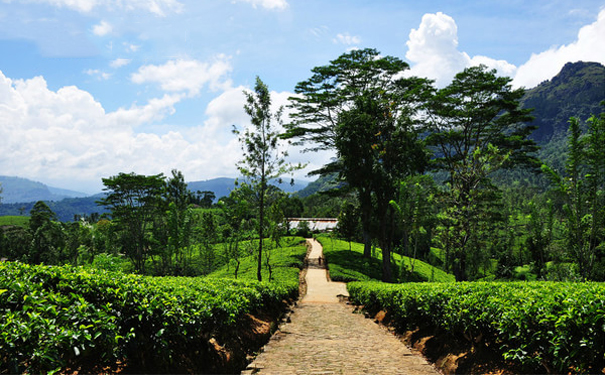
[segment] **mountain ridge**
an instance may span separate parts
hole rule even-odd
[[[585,121],[593,114],[597,115],[605,109],[600,106],[600,102],[605,99],[605,66],[596,62],[588,62],[579,61],[567,63],[558,74],[551,79],[543,82],[531,89],[527,90],[521,102],[524,108],[534,108],[532,114],[536,119],[530,124],[537,127],[531,137],[540,144],[545,144],[554,139],[566,137],[569,118],[573,116]]]

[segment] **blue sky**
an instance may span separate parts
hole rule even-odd
[[[246,126],[242,91],[251,87],[257,75],[271,88],[275,105],[285,105],[296,83],[309,77],[312,67],[326,64],[351,48],[377,48],[382,54],[396,56],[411,64],[410,74],[433,78],[440,87],[447,84],[454,74],[468,66],[484,63],[513,78],[516,86],[532,87],[556,74],[566,62],[579,60],[605,62],[605,1],[585,0],[506,0],[461,1],[447,0],[406,1],[182,0],[0,0],[0,175],[26,177],[59,187],[93,193],[102,190],[101,178],[124,172],[151,174],[181,170],[189,181],[236,175],[235,163],[241,155],[236,138],[231,134],[231,125]],[[292,161],[309,163],[308,171],[322,164],[332,156],[328,153],[309,154],[291,150]],[[304,180],[304,171],[296,177]]]

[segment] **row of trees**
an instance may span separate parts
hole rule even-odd
[[[181,172],[174,170],[170,178],[160,175],[140,175],[133,173],[123,173],[103,179],[106,195],[97,203],[108,208],[109,214],[101,216],[95,215],[77,218],[74,222],[60,222],[46,202],[38,201],[30,212],[30,217],[25,226],[0,226],[0,257],[35,264],[55,264],[92,265],[113,269],[127,268],[136,273],[160,275],[201,275],[209,273],[229,262],[233,262],[236,268],[241,257],[252,254],[246,243],[258,237],[257,222],[253,209],[257,197],[249,185],[242,184],[227,197],[223,197],[212,209],[200,204],[200,196],[205,197],[209,194],[195,194],[189,191]],[[278,241],[288,228],[283,223],[286,216],[300,216],[303,208],[300,201],[292,198],[273,186],[269,186],[265,193],[268,212],[264,225],[269,226],[268,235]],[[261,258],[267,265],[270,256],[268,252]]]

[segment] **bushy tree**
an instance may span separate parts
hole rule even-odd
[[[414,78],[400,78],[409,65],[399,59],[391,56],[381,56],[375,49],[349,51],[327,65],[313,68],[313,77],[296,85],[297,96],[290,98],[294,121],[288,125],[287,137],[295,138],[299,144],[307,144],[309,150],[334,149],[337,154],[336,160],[316,172],[322,174],[337,172],[344,181],[357,192],[360,207],[365,256],[370,257],[372,237],[377,238],[383,252],[383,279],[389,282],[392,278],[390,261],[393,238],[393,212],[389,202],[396,197],[398,181],[405,176],[422,171],[425,165],[426,154],[418,139],[419,112],[432,89],[428,80]]]
[[[493,232],[493,226],[498,219],[498,212],[493,209],[499,201],[499,192],[490,179],[496,171],[522,165],[535,169],[540,164],[531,154],[538,149],[534,142],[527,137],[534,129],[525,123],[532,120],[530,110],[521,108],[520,101],[524,93],[524,89],[513,89],[510,83],[512,78],[496,76],[496,71],[482,65],[468,68],[456,75],[452,83],[437,92],[429,102],[428,109],[430,130],[425,141],[434,151],[433,167],[448,174],[445,202],[447,208],[443,229],[447,232],[448,253],[452,256],[450,263],[458,281],[467,279],[469,266],[476,267],[478,261],[489,259],[489,254],[485,254],[485,246],[483,234]]]
[[[55,214],[44,201],[37,201],[34,205],[30,212],[29,230],[31,235],[31,241],[29,250],[26,258],[29,263],[37,264],[41,263],[50,264],[58,264],[61,259],[61,253],[65,245],[65,236],[62,229],[61,223],[57,222]]]
[[[351,250],[351,243],[356,236],[359,230],[359,217],[357,208],[352,204],[347,202],[342,206],[340,214],[338,217],[338,223],[336,229],[337,234],[349,242],[349,250]]]
[[[97,203],[109,208],[116,228],[117,241],[125,255],[130,258],[137,272],[145,272],[145,263],[150,254],[150,250],[152,243],[151,233],[152,225],[157,216],[163,214],[164,203],[162,197],[165,186],[165,182],[163,174],[147,176],[130,173],[121,173],[116,176],[102,179],[107,195]]]

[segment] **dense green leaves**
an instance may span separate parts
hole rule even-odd
[[[161,196],[164,191],[165,185],[164,177],[162,174],[150,176],[138,175],[134,173],[121,173],[116,176],[103,179],[104,190],[108,192],[105,198],[101,199],[98,203],[111,209],[111,215],[118,228],[118,233],[122,252],[132,259],[135,269],[140,272],[144,272],[146,260],[149,256],[150,239],[148,233],[156,216],[161,210],[162,201]]]
[[[428,327],[446,332],[451,335],[471,341],[475,345],[483,345],[501,354],[504,358],[534,369],[542,365],[549,372],[600,372],[605,366],[605,283],[567,283],[543,282],[415,284],[395,285],[371,282],[348,284],[352,300],[363,305],[370,311],[386,310],[399,329],[414,329],[418,327]]]
[[[564,174],[560,174],[548,166],[543,164],[542,169],[552,182],[554,189],[563,201],[562,216],[565,220],[565,234],[567,250],[571,258],[577,263],[582,279],[603,279],[603,264],[599,264],[605,260],[604,244],[605,236],[605,112],[598,117],[593,115],[587,122],[586,134],[582,134],[581,120],[574,118],[569,119],[568,155]]]
[[[296,139],[296,144],[306,144],[309,150],[334,149],[338,158],[314,173],[325,174],[335,172],[356,192],[360,207],[361,227],[364,237],[365,249],[364,256],[369,257],[372,238],[378,239],[383,252],[383,280],[392,280],[390,255],[393,245],[393,213],[389,202],[396,197],[399,180],[409,175],[423,171],[426,163],[427,154],[419,139],[419,113],[432,90],[428,80],[416,78],[402,78],[402,74],[409,66],[397,57],[381,56],[376,49],[362,49],[343,54],[328,65],[312,68],[312,78],[297,84],[295,91],[298,95],[289,99],[294,110],[292,123],[286,125],[287,131],[284,137]]]
[[[520,108],[520,100],[524,93],[523,89],[512,90],[510,77],[497,77],[496,71],[481,65],[468,68],[458,74],[448,86],[438,91],[428,102],[429,132],[425,141],[434,151],[433,166],[438,170],[448,174],[447,191],[444,196],[446,209],[443,215],[442,237],[446,237],[446,251],[453,257],[452,268],[458,280],[469,279],[468,264],[478,263],[474,260],[486,253],[480,251],[486,247],[480,240],[483,233],[493,231],[499,219],[493,210],[499,201],[498,189],[490,182],[493,174],[499,170],[519,165],[536,167],[538,161],[530,154],[538,149],[534,142],[527,137],[534,129],[524,123],[532,119],[529,110]]]
[[[185,370],[210,371],[212,351],[209,341],[212,337],[221,342],[248,313],[279,308],[284,299],[295,297],[298,292],[297,284],[263,283],[237,280],[163,277],[155,278],[70,267],[35,266],[3,261],[0,265],[0,312],[3,318],[0,322],[0,372],[19,373],[23,372],[38,373],[53,371],[87,362],[86,358],[94,359],[97,365],[114,365],[118,359],[135,369],[157,372]]]

